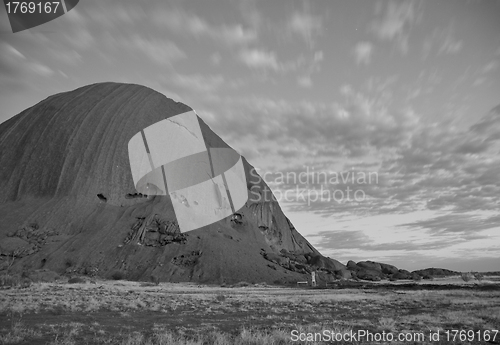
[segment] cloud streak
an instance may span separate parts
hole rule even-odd
[[[362,64],[368,65],[371,61],[371,57],[374,49],[373,45],[369,42],[360,42],[358,43],[357,43],[354,49],[354,53],[356,60],[357,65]]]
[[[399,1],[397,2],[391,1],[387,3],[386,11],[383,18],[376,20],[371,24],[370,29],[380,40],[394,41],[397,47],[402,54],[407,54],[409,49],[409,38],[412,27],[420,21],[421,13],[419,6],[416,2],[410,1]]]

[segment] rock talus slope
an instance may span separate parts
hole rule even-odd
[[[345,270],[345,266],[332,259],[322,257],[297,231],[283,213],[278,203],[270,198],[265,184],[247,161],[243,159],[248,189],[266,196],[259,201],[249,200],[236,218],[230,217],[196,230],[181,234],[169,196],[148,196],[136,193],[131,174],[127,146],[131,137],[142,129],[162,120],[191,110],[187,105],[176,102],[153,90],[139,85],[111,83],[100,83],[52,96],[3,123],[0,129],[0,271],[15,261],[10,269],[49,269],[61,273],[81,273],[108,277],[117,271],[128,279],[147,280],[153,277],[162,281],[189,281],[215,283],[243,281],[281,283],[303,280],[311,270],[321,268],[324,274],[319,276],[327,280]],[[206,124],[200,123],[210,144],[229,147]]]

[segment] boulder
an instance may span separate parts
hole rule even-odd
[[[29,242],[18,237],[4,237],[0,243],[0,255],[13,256],[11,255],[18,256],[21,252],[27,251],[31,249],[31,245]]]
[[[358,267],[356,263],[354,261],[350,260],[349,260],[347,264],[347,268],[351,270],[357,270],[361,267]]]
[[[357,266],[370,270],[382,271],[382,268],[380,264],[376,262],[370,261],[361,261],[357,263]]]
[[[427,269],[423,269],[414,271],[412,272],[415,273],[426,279],[428,279],[431,277],[442,277],[449,276],[458,275],[461,273],[460,272],[448,270],[449,269],[435,268],[425,268]]]
[[[346,269],[342,270],[339,270],[335,272],[336,277],[339,279],[351,279],[352,277],[351,271]]]
[[[362,268],[355,272],[355,276],[359,279],[371,281],[379,281],[383,278],[381,276],[381,272],[375,270],[371,270]]]
[[[309,254],[305,256],[308,260],[308,264],[312,266],[317,269],[325,269],[332,272],[339,270],[344,270],[346,267],[338,261],[327,257],[325,257],[319,254]]]
[[[393,274],[392,277],[393,279],[398,280],[405,280],[412,279],[412,275],[409,271],[403,270],[399,270],[398,272]]]
[[[392,275],[398,273],[398,268],[392,265],[388,264],[380,263],[381,269],[384,274]]]
[[[265,259],[281,266],[285,267],[289,267],[290,262],[289,258],[273,253],[264,253],[263,255]]]

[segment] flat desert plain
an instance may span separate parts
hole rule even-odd
[[[458,277],[416,282],[391,282],[373,283],[342,281],[323,287],[282,287],[242,282],[231,286],[205,286],[188,283],[152,283],[121,281],[87,280],[81,283],[70,284],[66,281],[51,283],[35,283],[26,288],[13,288],[0,290],[0,344],[256,344],[500,344],[500,282],[498,277],[488,277],[481,281],[464,282]]]

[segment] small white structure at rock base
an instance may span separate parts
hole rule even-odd
[[[316,287],[316,273],[317,272],[313,271],[311,273],[311,283],[312,287]]]

